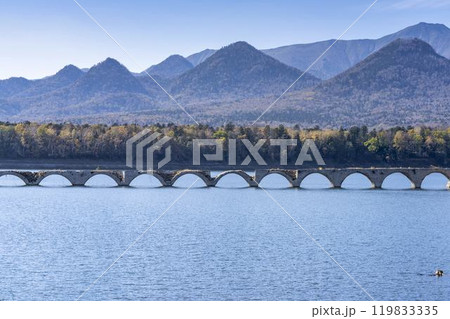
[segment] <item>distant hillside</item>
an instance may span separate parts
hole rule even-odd
[[[362,124],[372,126],[380,125],[384,126],[421,124],[436,125],[449,125],[450,119],[450,60],[438,55],[429,44],[417,39],[398,39],[379,50],[349,70],[321,84],[310,94],[291,94],[275,108],[270,116],[281,121],[292,120],[302,123],[336,126],[342,125],[346,126]]]
[[[13,77],[5,80],[0,80],[0,99],[5,98],[3,99],[8,98],[26,90],[32,86],[32,81],[24,78],[22,77]]]
[[[164,79],[171,79],[176,77],[195,67],[187,59],[179,55],[172,55],[160,63],[156,65],[152,66],[145,71],[140,74],[147,77],[147,73],[153,76],[157,76]]]
[[[418,39],[398,39],[387,45],[352,68],[324,83],[318,87],[317,91],[335,96],[350,97],[365,95],[366,96],[385,92],[391,95],[399,95],[411,98],[419,96],[441,94],[441,90],[450,84],[450,61],[436,53],[430,45]]]
[[[68,65],[54,75],[46,77],[42,79],[34,80],[28,80],[24,78],[12,78],[0,81],[0,98],[21,98],[39,95],[67,86],[73,83],[85,73],[73,65]]]
[[[72,114],[81,115],[87,111],[98,113],[121,110],[132,110],[137,109],[136,105],[127,102],[138,99],[140,104],[149,103],[147,92],[138,79],[134,76],[122,65],[114,59],[109,58],[96,65],[86,72],[79,73],[71,66],[65,68],[52,77],[42,79],[41,85],[36,87],[33,95],[27,94],[27,90],[21,94],[17,94],[6,102],[11,105],[21,105],[14,109],[20,113],[13,114],[20,118],[47,117],[56,116],[63,119],[65,115]],[[70,85],[65,85],[68,79],[72,79],[79,78]],[[51,87],[56,88],[49,92]]]
[[[109,58],[104,61],[94,66],[82,77],[69,88],[68,89],[72,95],[78,95],[84,98],[99,93],[120,93],[118,92],[147,93],[136,77],[132,75],[128,69],[117,61],[111,58]]]
[[[31,84],[28,89],[22,91],[14,95],[14,98],[18,98],[29,97],[40,95],[65,87],[73,83],[83,76],[84,72],[78,68],[72,65],[68,65],[52,76],[46,77],[42,79],[36,80],[31,81]]]
[[[389,43],[400,38],[418,38],[428,43],[435,49],[437,53],[445,57],[450,58],[450,29],[441,24],[433,24],[421,23],[376,40],[339,40],[327,53],[310,71],[311,74],[323,79],[328,79],[348,69]],[[264,50],[263,52],[288,65],[301,69],[305,69],[332,44],[335,40],[329,40],[308,44],[299,44]]]
[[[246,97],[281,94],[286,88],[302,74],[302,71],[296,69],[285,65],[278,61],[264,54],[245,42],[237,42],[221,49],[208,58],[202,63],[193,69],[183,74],[174,81],[171,87],[171,92],[184,98],[188,97],[195,98],[210,98],[214,99],[223,98],[229,98],[234,99]],[[318,83],[319,79],[307,74],[293,88],[293,90],[301,89],[312,86]]]

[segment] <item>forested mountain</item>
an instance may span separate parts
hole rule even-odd
[[[71,93],[77,94],[83,96],[90,96],[99,92],[104,93],[119,93],[123,92],[134,93],[146,93],[146,91],[138,80],[129,72],[127,68],[112,58],[109,58],[104,61],[94,66],[82,77],[70,87]]]
[[[420,96],[440,95],[445,94],[442,89],[450,86],[450,60],[438,55],[430,45],[418,39],[398,39],[384,47],[355,66],[330,80],[318,86],[317,91],[346,98],[364,95],[367,96],[375,94],[388,94],[395,98],[403,96],[413,99]]]
[[[285,65],[278,61],[264,54],[245,42],[237,42],[221,49],[203,62],[193,69],[183,74],[175,80],[171,86],[171,92],[184,98],[188,97],[199,98],[208,98],[212,99],[225,98],[235,99],[246,97],[280,94],[303,73],[301,71]],[[319,79],[307,74],[291,89],[296,90],[312,86],[318,83]]]
[[[282,102],[274,112],[280,115],[271,114],[279,120],[286,117],[296,118],[298,122],[321,123],[327,123],[332,126],[362,124],[373,126],[381,125],[385,126],[402,125],[412,123],[419,123],[431,125],[449,125],[450,119],[450,60],[438,55],[429,44],[417,39],[398,39],[373,54],[349,70],[319,85],[310,94],[291,94]],[[302,117],[302,113],[312,109],[314,113],[312,118]]]

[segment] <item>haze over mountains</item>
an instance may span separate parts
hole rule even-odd
[[[206,50],[185,58],[176,54],[140,74],[133,74],[117,61],[109,58],[85,72],[72,65],[67,66],[56,74],[39,80],[16,78],[0,81],[0,121],[19,121],[23,120],[121,123],[177,122],[190,124],[190,120],[175,104],[157,84],[162,86],[181,103],[197,121],[214,125],[219,125],[229,121],[242,124],[252,123],[330,44],[332,40],[312,44],[296,45],[260,51],[245,42],[236,42],[217,51]],[[361,40],[339,41],[310,72],[303,76],[279,102],[262,118],[260,123],[282,123],[290,125],[333,127],[357,125],[380,126],[405,125],[449,125],[450,97],[450,31],[446,26],[421,23],[377,40]],[[153,82],[148,73],[159,83]],[[328,79],[322,82],[318,77]]]

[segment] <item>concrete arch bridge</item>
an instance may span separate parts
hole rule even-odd
[[[307,168],[298,170],[278,169],[256,169],[253,175],[241,170],[230,170],[221,172],[216,176],[212,176],[210,171],[206,170],[192,170],[188,169],[175,171],[148,171],[126,170],[59,170],[33,171],[5,170],[0,172],[0,177],[6,175],[12,175],[17,177],[23,181],[25,185],[32,186],[38,185],[47,177],[53,175],[58,175],[64,177],[74,186],[85,186],[88,180],[97,175],[106,175],[116,182],[118,186],[129,186],[134,179],[141,175],[149,174],[153,176],[160,182],[162,186],[173,186],[176,181],[183,176],[189,174],[198,176],[207,186],[215,186],[225,175],[234,174],[238,175],[244,179],[250,187],[258,187],[262,180],[267,176],[273,174],[277,174],[282,176],[289,182],[292,187],[299,187],[304,179],[312,174],[320,174],[326,177],[334,188],[340,188],[345,179],[351,175],[358,173],[366,176],[371,183],[373,188],[381,188],[384,180],[392,174],[397,173],[403,174],[410,180],[412,188],[421,188],[423,180],[429,175],[435,173],[440,173],[450,180],[450,168],[400,168]],[[450,183],[449,181],[446,188],[450,188]]]

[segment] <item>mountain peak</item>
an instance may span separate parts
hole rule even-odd
[[[226,51],[235,50],[251,52],[251,51],[256,52],[262,53],[259,51],[254,47],[248,43],[244,41],[239,41],[234,43],[233,43],[224,47],[220,50],[218,52],[222,51]]]
[[[255,59],[253,63],[259,63],[263,60],[267,61],[267,59],[273,60],[272,62],[276,61],[276,63],[283,64],[262,52],[257,49],[248,43],[244,41],[240,41],[228,45],[215,52],[208,60],[211,61],[211,59],[215,60],[224,59],[223,62],[233,63],[233,64],[237,65],[240,63],[244,63],[251,62],[248,60]]]
[[[173,93],[212,99],[223,98],[237,99],[255,96],[270,95],[280,94],[302,74],[302,71],[286,65],[263,53],[244,41],[240,41],[224,47],[216,52],[196,67],[177,78],[172,87]],[[319,79],[307,74],[298,82],[293,89],[296,90],[302,89],[318,83]]]
[[[450,61],[436,53],[432,47],[427,43],[417,38],[411,39],[398,39],[390,43],[368,57],[350,69],[340,74],[321,85],[322,92],[339,95],[346,94],[351,91],[353,96],[357,96],[356,91],[372,94],[383,92],[401,92],[406,95],[413,96],[420,95],[422,90],[424,92],[429,92],[433,90],[433,85],[438,83],[446,85],[450,82]]]
[[[158,76],[162,78],[169,79],[176,77],[180,75],[193,68],[193,65],[185,58],[180,55],[172,55],[160,63],[152,66],[145,71],[140,74],[144,74],[147,73],[153,76]]]
[[[433,23],[421,22],[417,24],[410,27],[411,28],[432,28],[439,29],[447,31],[450,30],[446,25],[439,23]]]
[[[112,58],[107,58],[107,59],[95,65],[74,84],[75,88],[84,94],[90,94],[94,92],[130,92],[147,94],[145,90],[139,82],[127,68],[116,60]]]
[[[108,57],[103,61],[95,65],[91,68],[91,70],[97,68],[121,68],[126,69],[126,67],[124,66],[119,62],[113,58]]]
[[[175,55],[171,55],[165,60],[163,61],[169,61],[180,60],[184,60],[186,59],[182,56],[178,54],[173,54]]]
[[[55,74],[55,76],[61,77],[60,76],[75,78],[80,76],[85,73],[82,70],[75,66],[71,64],[69,65],[67,65],[62,69]]]
[[[80,69],[72,64],[68,64],[70,65],[67,65],[60,70],[61,71],[74,71],[78,70],[81,71]]]
[[[243,41],[236,41],[238,42],[231,43],[231,44],[227,46],[230,47],[240,47],[245,48],[243,47],[248,47],[255,48],[248,43],[249,42]]]
[[[375,54],[379,53],[380,54],[388,50],[396,50],[391,52],[408,53],[413,53],[418,54],[416,53],[436,54],[435,50],[427,43],[417,38],[407,38],[405,39],[401,38],[395,40],[389,44],[382,48]]]
[[[112,58],[108,58],[90,68],[86,75],[87,76],[95,77],[98,76],[106,76],[106,75],[114,77],[114,76],[127,77],[134,77],[132,73],[123,65],[118,61]]]
[[[397,68],[401,66],[403,71],[409,68],[416,68],[425,71],[429,67],[428,63],[434,64],[437,63],[443,63],[447,65],[450,63],[447,59],[437,54],[433,48],[428,43],[416,38],[409,38],[405,39],[397,39],[383,47],[352,68],[342,74],[350,73],[358,69],[363,69],[368,67],[375,68],[379,70],[395,65]]]

